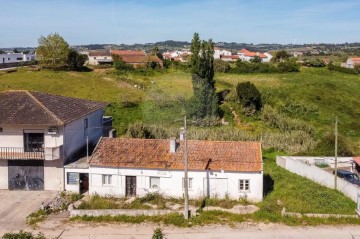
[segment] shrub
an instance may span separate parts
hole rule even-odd
[[[283,72],[281,73],[288,72],[299,72],[300,70],[300,66],[293,58],[292,60],[288,60],[280,62],[277,67],[278,67],[279,72]]]
[[[253,83],[247,82],[237,83],[236,89],[237,95],[240,102],[242,106],[249,115],[253,114],[257,111],[261,109],[262,105],[261,99],[261,95],[259,91]]]
[[[321,141],[317,144],[316,150],[316,154],[323,156],[325,156],[334,155],[335,151],[334,152],[335,146],[335,137],[333,133],[332,134],[328,134],[323,137]],[[354,156],[352,151],[349,143],[343,136],[339,135],[338,138],[338,156],[346,157],[350,156]]]
[[[335,71],[348,74],[358,74],[355,71],[355,69],[342,67],[341,66],[337,66],[331,63],[329,63],[328,68],[328,70],[333,71]]]
[[[164,233],[162,232],[161,228],[156,228],[154,231],[152,238],[153,239],[164,239],[166,238]]]
[[[214,68],[215,72],[219,72],[226,73],[230,71],[230,64],[227,62],[219,59],[215,59],[217,60],[214,60]]]
[[[46,237],[42,234],[40,233],[36,235],[33,235],[33,234],[29,232],[25,232],[21,230],[20,232],[15,233],[13,232],[4,234],[2,237],[2,239],[46,239]]]
[[[324,67],[326,66],[325,62],[321,59],[316,58],[315,60],[304,61],[302,64],[305,66],[310,67]]]
[[[356,64],[354,67],[354,71],[355,73],[360,74],[360,64]]]

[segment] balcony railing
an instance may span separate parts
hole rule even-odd
[[[30,150],[26,148],[18,147],[0,147],[0,159],[11,160],[53,160],[60,159],[62,155],[61,156],[62,150],[62,146],[58,147],[49,147],[32,149]]]

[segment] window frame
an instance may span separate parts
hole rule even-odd
[[[250,179],[239,179],[238,190],[241,192],[249,192],[250,190]]]
[[[149,188],[154,189],[160,189],[161,184],[160,183],[160,177],[152,176],[150,176],[149,179]],[[160,185],[153,184],[157,186],[158,187],[153,187],[152,184],[152,179],[158,179],[158,184]]]
[[[108,186],[112,185],[112,175],[110,174],[102,174],[102,185],[104,186]]]
[[[193,189],[193,178],[188,177],[188,189],[191,190]],[[185,183],[185,179],[183,176],[182,181],[182,189],[184,192],[185,186],[184,188]]]

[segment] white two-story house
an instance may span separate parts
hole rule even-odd
[[[77,159],[86,152],[87,148],[95,145],[103,134],[103,120],[104,108],[107,103],[30,91],[6,91],[0,93],[0,189],[21,190],[64,190],[64,165]]]

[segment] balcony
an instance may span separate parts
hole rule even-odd
[[[56,160],[61,158],[62,154],[62,146],[58,146],[60,147],[55,147],[35,148],[30,150],[25,148],[19,147],[0,147],[0,160]]]

